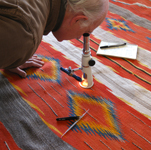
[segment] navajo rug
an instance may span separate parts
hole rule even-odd
[[[90,44],[92,56],[96,60],[96,64],[92,69],[94,80],[94,86],[89,89],[84,89],[80,87],[78,81],[64,73],[60,71],[60,67],[66,68],[70,66],[73,68],[77,68],[81,66],[81,62],[83,43],[83,39],[59,42],[50,34],[44,37],[37,51],[37,55],[42,58],[45,63],[42,68],[30,68],[26,70],[28,76],[24,79],[7,71],[1,70],[0,99],[0,149],[29,149],[57,149],[72,149],[87,150],[91,149],[98,150],[134,150],[140,149],[147,150],[151,149],[151,60],[151,25],[150,15],[151,9],[151,4],[149,0],[138,1],[128,0],[110,0],[110,6],[108,14],[103,24],[94,31],[90,37]],[[125,42],[138,45],[138,50],[137,59],[133,60],[120,58],[96,55],[96,51],[101,40],[113,42]],[[56,121],[56,117],[81,116],[88,108],[90,110],[69,132],[62,137],[63,134],[75,121]],[[83,76],[80,70],[75,72],[76,75]]]

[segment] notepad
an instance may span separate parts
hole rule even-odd
[[[127,43],[126,45],[117,47],[105,48],[101,48],[99,47],[104,46],[109,45],[107,46],[113,45],[117,45],[121,43],[117,43],[109,42],[101,41],[101,43],[99,45],[98,52],[97,50],[97,55],[103,55],[117,57],[132,59],[136,59],[137,55],[137,53],[138,45],[129,44]]]

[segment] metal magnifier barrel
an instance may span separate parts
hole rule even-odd
[[[89,38],[90,34],[88,33],[84,33],[83,36],[83,54],[87,54],[90,53],[89,40]]]
[[[81,69],[83,73],[82,78],[82,82],[79,83],[81,87],[86,88],[91,88],[93,85],[93,79],[92,75],[91,66],[92,66],[96,63],[95,62],[92,58],[89,44],[90,38],[90,34],[88,33],[84,33],[83,36],[83,47],[82,60]]]

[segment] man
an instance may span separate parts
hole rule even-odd
[[[85,33],[90,33],[97,27],[101,24],[105,17],[107,13],[108,7],[108,0],[10,0],[0,0],[0,68],[5,69],[18,74],[24,78],[27,74],[23,69],[30,67],[41,67],[44,63],[34,54],[40,43],[43,35],[47,35],[51,31],[58,41],[69,40],[74,38],[78,38]]]

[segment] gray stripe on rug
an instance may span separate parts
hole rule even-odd
[[[10,133],[18,146],[22,149],[25,150],[74,150],[74,148],[65,142],[52,132],[43,122],[38,115],[35,110],[30,107],[22,98],[19,94],[4,76],[0,73],[0,120],[4,125]]]

